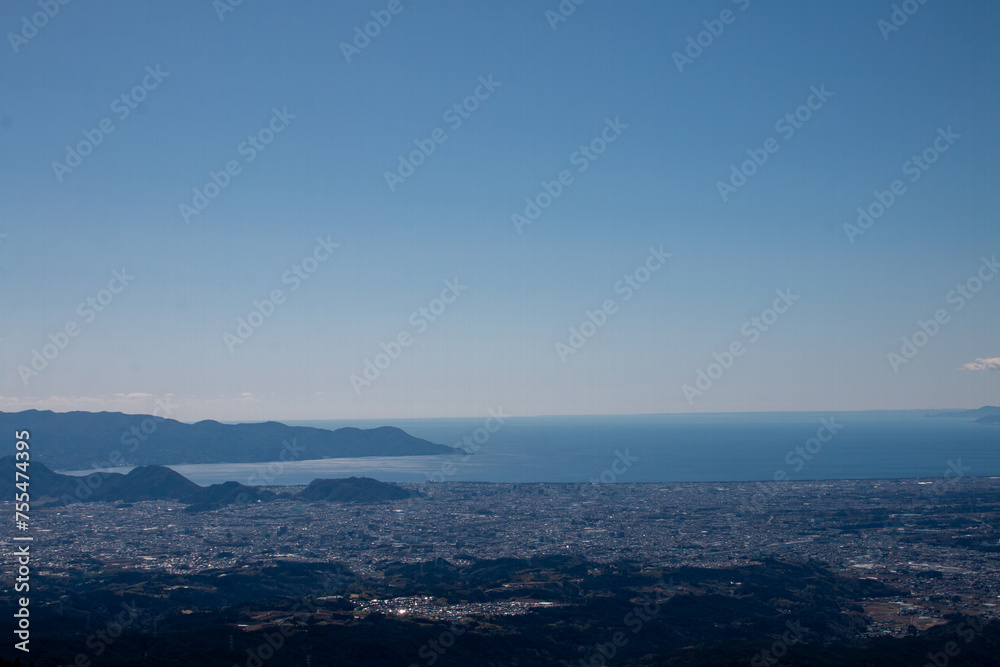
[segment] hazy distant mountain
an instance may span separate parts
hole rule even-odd
[[[968,410],[937,413],[928,414],[927,416],[943,418],[979,419],[985,417],[989,417],[1000,416],[1000,407],[994,406],[984,406],[977,409]]]
[[[385,427],[370,429],[345,428],[334,430],[306,427],[292,427],[276,422],[230,425],[208,420],[190,424],[160,417],[103,412],[98,413],[80,412],[57,413],[49,411],[30,410],[17,413],[0,413],[0,431],[11,432],[26,429],[31,432],[32,458],[57,469],[82,469],[99,466],[205,463],[231,463],[371,456],[431,455],[453,453],[453,448],[416,438],[397,428]]]
[[[981,424],[996,425],[1000,425],[1000,414],[992,414],[976,419],[974,423]]]
[[[45,504],[70,504],[80,502],[135,502],[151,500],[176,500],[189,505],[185,511],[193,512],[214,510],[234,503],[243,504],[270,501],[280,497],[273,492],[233,481],[201,487],[170,468],[158,465],[138,467],[126,474],[97,472],[82,476],[64,475],[53,471],[41,462],[31,460],[28,470],[30,495],[36,507]],[[294,495],[283,493],[281,497],[291,497],[304,501],[324,501],[366,503],[400,500],[422,496],[417,492],[369,478],[350,477],[346,479],[316,479],[305,489]],[[15,456],[0,457],[0,497],[13,500],[15,496]],[[53,499],[43,504],[42,499]]]
[[[381,482],[372,478],[352,477],[345,479],[316,479],[305,489],[296,495],[299,500],[314,501],[356,502],[360,503],[381,502],[395,500],[401,500],[421,496],[418,492],[405,489],[393,484]]]

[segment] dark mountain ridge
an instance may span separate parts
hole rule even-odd
[[[345,479],[315,479],[307,487],[297,494],[296,498],[309,501],[355,502],[361,503],[408,499],[420,495],[404,488],[365,477],[352,477]]]
[[[332,430],[310,427],[296,427],[274,422],[229,425],[210,420],[189,424],[153,415],[133,415],[109,412],[77,412],[57,413],[49,411],[28,410],[16,413],[0,413],[0,431],[29,430],[32,434],[32,458],[56,469],[84,469],[96,466],[235,463],[374,456],[397,456],[451,454],[453,448],[416,438],[397,428],[386,426],[372,429],[344,428]]]
[[[272,501],[280,496],[268,490],[231,481],[206,487],[200,486],[168,467],[155,465],[133,468],[128,474],[96,472],[81,476],[65,475],[52,471],[44,463],[32,461],[28,466],[29,492],[35,507],[83,502],[135,502],[157,500],[175,500],[189,505],[185,511],[193,512],[214,510],[232,504],[242,504]],[[317,479],[297,495],[280,494],[307,502],[322,501],[360,503],[373,503],[400,500],[421,496],[417,492],[369,478],[350,477],[346,479]],[[13,500],[19,490],[15,488],[15,455],[0,458],[0,470],[10,471],[0,482],[0,497]]]

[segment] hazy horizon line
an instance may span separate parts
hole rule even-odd
[[[823,413],[839,414],[852,413],[897,412],[932,412],[969,411],[1000,406],[984,405],[976,407],[950,407],[837,409],[716,411],[635,413],[579,413],[512,415],[504,415],[510,419],[565,418],[569,417],[648,417],[671,416],[726,415],[808,414]],[[108,410],[72,410],[62,411],[39,408],[29,408],[14,412],[0,410],[0,414],[19,414],[27,412],[48,412],[54,414],[86,413],[91,414],[118,414],[172,419],[177,422],[191,425],[205,421],[213,421],[224,425],[257,424],[272,422],[286,424],[296,422],[362,422],[481,419],[481,416],[435,416],[415,417],[397,416],[375,417],[276,418],[270,418],[248,421],[207,418],[194,421],[185,421],[156,414],[156,409],[152,412],[131,412]]]

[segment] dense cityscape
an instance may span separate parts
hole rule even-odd
[[[410,500],[376,504],[308,503],[291,500],[228,507],[211,512],[190,513],[180,503],[165,501],[75,504],[35,511],[33,545],[39,576],[65,576],[67,572],[113,569],[191,573],[288,561],[341,563],[357,575],[377,580],[387,563],[421,563],[443,558],[458,565],[477,559],[527,558],[550,554],[572,554],[596,563],[637,562],[650,566],[723,568],[749,564],[764,558],[820,562],[845,575],[887,583],[908,595],[862,602],[873,621],[868,633],[898,635],[939,624],[953,611],[995,618],[1000,596],[1000,478],[955,478],[930,480],[861,480],[769,483],[556,484],[429,483],[406,485],[424,495]],[[502,602],[446,608],[411,597],[394,600],[369,599],[356,593],[355,614],[383,611],[439,618],[524,613],[547,601]],[[11,568],[12,548],[4,548],[5,568]]]

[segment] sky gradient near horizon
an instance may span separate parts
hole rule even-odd
[[[557,0],[274,2],[246,0],[222,14],[213,2],[70,2],[32,31],[39,1],[17,0],[0,7],[0,149],[0,282],[1,409],[150,411],[169,397],[176,419],[258,420],[477,417],[501,406],[510,415],[967,408],[1000,401],[1000,280],[992,280],[1000,243],[994,187],[1000,177],[999,4],[900,3],[916,11],[894,15],[893,2],[585,2],[559,21]],[[101,137],[78,163],[66,150]],[[213,198],[198,199],[213,175],[222,186]],[[858,207],[878,212],[885,212],[860,229]],[[424,146],[411,175],[399,162]],[[535,217],[525,199],[547,204]]]

